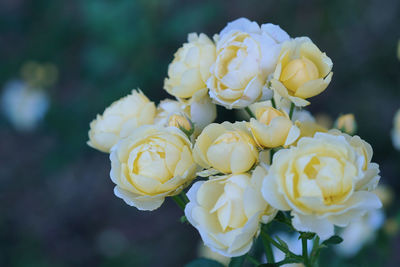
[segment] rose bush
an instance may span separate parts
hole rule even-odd
[[[253,109],[255,114],[255,118],[250,118],[250,122],[248,124],[249,127],[255,140],[260,147],[267,148],[272,148],[282,146],[287,146],[293,143],[299,137],[300,131],[292,122],[288,115],[283,111],[274,108],[267,102],[262,105],[258,105]]]

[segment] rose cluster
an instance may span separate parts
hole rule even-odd
[[[287,214],[295,230],[316,233],[323,241],[334,234],[334,226],[344,227],[367,212],[380,208],[381,202],[374,192],[380,178],[378,165],[371,162],[373,152],[371,146],[359,137],[346,133],[347,125],[344,119],[336,129],[328,129],[318,124],[310,113],[302,108],[310,104],[309,99],[325,91],[332,78],[332,60],[307,37],[292,38],[277,25],[268,24],[259,25],[242,17],[230,23],[211,39],[204,34],[189,33],[188,40],[177,51],[168,69],[168,76],[164,82],[164,89],[176,99],[164,99],[156,106],[139,89],[112,104],[90,124],[88,146],[110,154],[111,166],[110,176],[115,185],[114,193],[128,204],[142,210],[153,210],[161,206],[166,197],[177,196],[183,205],[186,218],[198,231],[206,246],[223,255],[233,257],[247,253],[261,230],[261,225],[271,222],[279,211]],[[229,109],[244,109],[249,115],[248,121],[213,123],[217,116],[216,104]]]

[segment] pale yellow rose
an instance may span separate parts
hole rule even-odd
[[[168,71],[168,78],[165,79],[164,84],[164,89],[170,94],[178,98],[190,98],[198,91],[206,87],[206,82],[210,75],[210,66],[215,62],[215,46],[211,39],[210,39],[204,34],[197,35],[196,33],[190,33],[188,36],[188,42],[183,44],[174,55],[174,59],[169,66]]]
[[[121,140],[112,148],[110,156],[111,162],[111,170],[110,175],[112,180],[116,185],[114,191],[115,195],[121,198],[129,205],[134,206],[140,210],[153,210],[159,207],[163,203],[165,196],[172,196],[180,193],[183,188],[195,178],[196,165],[192,157],[191,143],[184,133],[175,127],[164,127],[152,125],[146,125],[136,129],[127,137]]]
[[[267,76],[274,71],[282,42],[289,40],[289,35],[277,25],[269,24],[264,24],[260,27],[256,22],[252,22],[245,18],[241,18],[229,23],[218,35],[214,37],[216,44],[216,60],[211,69],[211,75],[207,82],[211,97],[217,104],[222,105],[228,109],[245,107],[264,97],[271,96],[270,91],[266,86]]]
[[[291,210],[293,226],[300,231],[317,233],[323,239],[328,239],[334,232],[334,225],[344,227],[351,221],[363,215],[367,212],[381,207],[381,203],[377,195],[372,192],[379,180],[379,166],[375,163],[371,163],[372,149],[370,145],[357,136],[352,137],[334,129],[328,133],[316,133],[313,138],[304,137],[299,140],[297,146],[289,149],[282,149],[274,154],[273,161],[268,174],[264,180],[262,190],[263,196],[270,205],[279,210]]]
[[[266,170],[258,166],[254,171],[252,175],[248,174],[237,174],[215,177],[213,177],[209,180],[196,182],[190,189],[187,194],[190,201],[186,206],[185,210],[185,214],[188,220],[199,232],[204,243],[214,251],[228,257],[234,257],[242,255],[248,252],[252,246],[253,240],[259,233],[260,227],[260,223],[267,223],[275,217],[276,212],[263,198],[260,191],[263,178],[266,174]]]
[[[254,114],[256,118],[251,118],[248,124],[249,127],[257,144],[264,148],[272,148],[282,146],[287,146],[293,143],[299,137],[300,131],[292,122],[286,112],[276,109],[272,107],[266,102],[263,106],[259,106],[254,109]]]
[[[174,115],[181,115],[190,118],[190,106],[186,105],[182,102],[170,99],[164,99],[159,103],[154,121],[154,124],[167,127],[169,124],[170,117]]]
[[[392,142],[394,147],[398,150],[400,150],[400,108],[396,113],[393,120],[393,128],[391,132]]]
[[[168,126],[172,126],[177,128],[182,129],[187,132],[191,132],[193,129],[192,124],[188,118],[186,116],[182,115],[175,114],[171,116],[170,117],[168,121]]]
[[[184,117],[191,120],[194,124],[195,129],[194,136],[198,135],[204,127],[208,125],[214,121],[217,115],[216,108],[215,104],[212,103],[207,93],[207,89],[203,89],[198,91],[187,101],[180,99],[178,101],[169,99],[166,99],[160,102],[157,108],[157,113],[153,123],[158,124],[156,125],[166,126],[170,125],[171,116],[172,117],[176,115]]]
[[[311,104],[306,99],[317,95],[326,89],[330,82],[333,74],[331,71],[333,65],[331,59],[326,54],[321,52],[317,46],[307,37],[299,37],[286,42],[282,46],[278,62],[275,71],[271,80],[271,88],[279,95],[284,98],[288,99],[296,105],[301,107]]]
[[[152,102],[140,91],[133,90],[131,94],[124,97],[113,103],[108,107],[107,107],[102,115],[97,115],[96,119],[90,123],[89,138],[88,145],[103,152],[109,152],[112,146],[116,144],[120,139],[127,136],[136,128],[142,125],[151,124],[153,123],[156,111],[155,104]]]
[[[224,173],[240,173],[248,171],[258,160],[258,151],[255,143],[251,136],[251,133],[247,130],[245,122],[237,122],[233,124],[228,122],[225,122],[221,124],[214,123],[207,126],[198,137],[195,144],[193,152],[194,158],[197,163],[204,168],[212,168]]]
[[[335,128],[336,128],[350,135],[352,135],[356,133],[357,129],[357,124],[355,119],[354,114],[345,114],[338,117],[335,123]]]

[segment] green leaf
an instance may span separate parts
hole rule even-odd
[[[224,265],[214,260],[203,258],[198,258],[185,265],[185,267],[223,267]]]
[[[323,242],[322,243],[322,244],[327,245],[332,245],[341,243],[344,240],[339,236],[335,235],[331,237]]]
[[[246,256],[246,254],[238,257],[231,258],[231,260],[229,264],[229,267],[241,267],[243,264],[245,260]]]
[[[304,238],[310,240],[314,238],[315,234],[316,233],[308,232],[300,232],[300,235],[298,239],[302,239]]]

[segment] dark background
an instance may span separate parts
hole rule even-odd
[[[18,78],[21,66],[27,61],[50,62],[58,66],[59,80],[50,90],[51,105],[44,121],[33,133],[21,133],[14,130],[4,116],[0,114],[0,266],[181,266],[196,257],[199,236],[193,227],[178,222],[182,213],[170,199],[159,209],[153,212],[140,212],[113,195],[113,184],[109,178],[110,165],[108,155],[94,150],[86,145],[89,122],[109,104],[138,87],[155,102],[168,96],[162,88],[168,65],[176,51],[186,39],[189,32],[203,32],[211,37],[218,32],[230,21],[242,16],[261,23],[271,22],[279,25],[293,37],[307,35],[334,61],[333,81],[325,92],[311,100],[310,110],[315,113],[323,112],[335,118],[341,113],[354,112],[359,126],[359,134],[374,147],[374,160],[380,164],[383,182],[390,185],[396,193],[400,191],[400,153],[393,149],[390,137],[393,115],[400,106],[400,63],[396,56],[397,43],[400,36],[400,2],[396,0],[292,1],[248,1],[108,0],[29,1],[19,0],[0,0],[0,87],[11,79]],[[378,265],[383,263],[394,266],[400,263],[399,247],[400,237],[396,236],[386,241],[384,258],[374,261]],[[354,261],[372,265],[371,257],[376,257],[374,245]],[[388,214],[395,216],[397,200]]]

